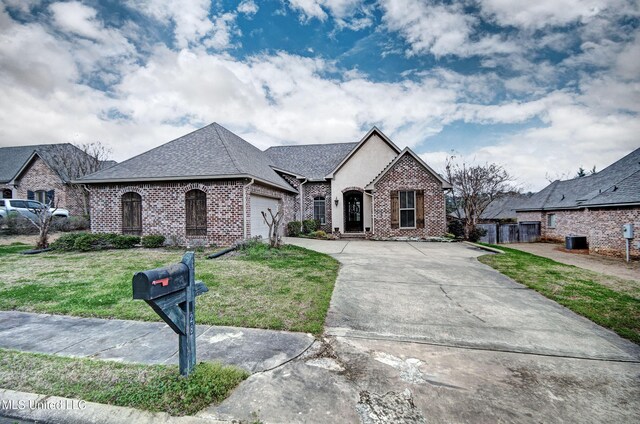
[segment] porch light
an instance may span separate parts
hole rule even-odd
[[[339,199],[336,197],[334,201],[336,207],[337,205],[338,207],[339,201]]]

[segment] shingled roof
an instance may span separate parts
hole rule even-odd
[[[4,147],[0,148],[0,183],[7,183],[11,181],[22,168],[35,151],[38,146],[16,146],[14,147]]]
[[[0,183],[7,183],[15,179],[28,164],[36,153],[51,169],[59,175],[62,181],[68,182],[70,179],[60,158],[61,156],[84,155],[85,153],[77,147],[69,143],[63,143],[59,144],[49,144],[22,146],[0,147]],[[103,169],[116,163],[115,161],[103,161]]]
[[[335,169],[340,163],[359,143],[334,143],[332,144],[320,144],[300,145],[278,146],[268,148],[264,153],[271,159],[272,165],[279,169],[291,172],[304,177],[310,180],[325,180],[325,176]]]
[[[555,181],[533,196],[516,209],[519,211],[574,209],[587,207],[640,204],[640,147],[596,174],[563,181]]]
[[[276,187],[295,192],[291,186],[270,167],[271,161],[265,153],[217,123],[214,123],[106,169],[80,179],[84,183],[131,182],[198,179],[243,178],[253,178]]]

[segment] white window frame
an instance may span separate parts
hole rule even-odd
[[[314,220],[319,220],[321,226],[326,224],[326,198],[322,196],[316,196],[313,200],[313,216]],[[318,206],[322,206],[323,213],[321,216],[319,213],[317,218],[316,216],[316,203],[318,203]]]
[[[547,215],[547,228],[552,228],[552,229],[556,228],[556,214],[554,213],[552,213]]]
[[[416,223],[417,216],[416,215],[417,212],[416,207],[416,190],[403,190],[398,192],[398,197],[399,196],[398,200],[399,212],[398,219],[399,229],[413,229],[417,228]],[[402,226],[402,211],[408,211],[413,209],[413,226]],[[402,193],[413,193],[413,208],[402,208]]]
[[[37,190],[35,191],[34,192],[34,200],[35,200],[45,205],[47,204],[47,190]]]

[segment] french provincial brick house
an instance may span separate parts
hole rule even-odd
[[[83,189],[70,184],[70,179],[63,158],[81,158],[86,153],[69,143],[62,144],[51,144],[5,147],[0,148],[0,198],[13,198],[37,200],[43,203],[51,202],[59,207],[68,209],[71,215],[82,215],[85,211]],[[104,166],[110,166],[116,162],[104,162]]]
[[[442,235],[446,228],[444,191],[451,186],[408,148],[401,150],[378,129],[373,128],[357,143],[278,146],[262,151],[218,124],[214,123],[109,168],[78,180],[91,187],[92,231],[125,233],[141,235],[162,234],[171,242],[185,245],[231,244],[239,240],[256,236],[266,237],[269,231],[260,213],[269,209],[283,211],[283,222],[317,219],[325,231],[337,234],[388,237],[425,237]]]
[[[624,256],[626,248],[626,244],[621,227],[626,224],[633,224],[635,229],[630,252],[632,257],[640,258],[640,147],[596,174],[564,181],[555,181],[520,205],[516,210],[518,222],[540,222],[542,239],[564,242],[565,237],[571,235],[586,236],[590,252],[616,256]]]

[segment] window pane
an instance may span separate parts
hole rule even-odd
[[[408,191],[406,192],[407,202],[407,208],[413,208],[415,207],[414,202],[415,198],[414,197],[414,192],[412,191]]]
[[[403,191],[402,191],[398,194],[400,194],[400,208],[404,208],[408,207],[406,205],[407,201],[406,200],[406,196],[407,192]]]
[[[413,227],[415,226],[414,215],[414,210],[404,210],[400,211],[400,227],[402,228]]]

